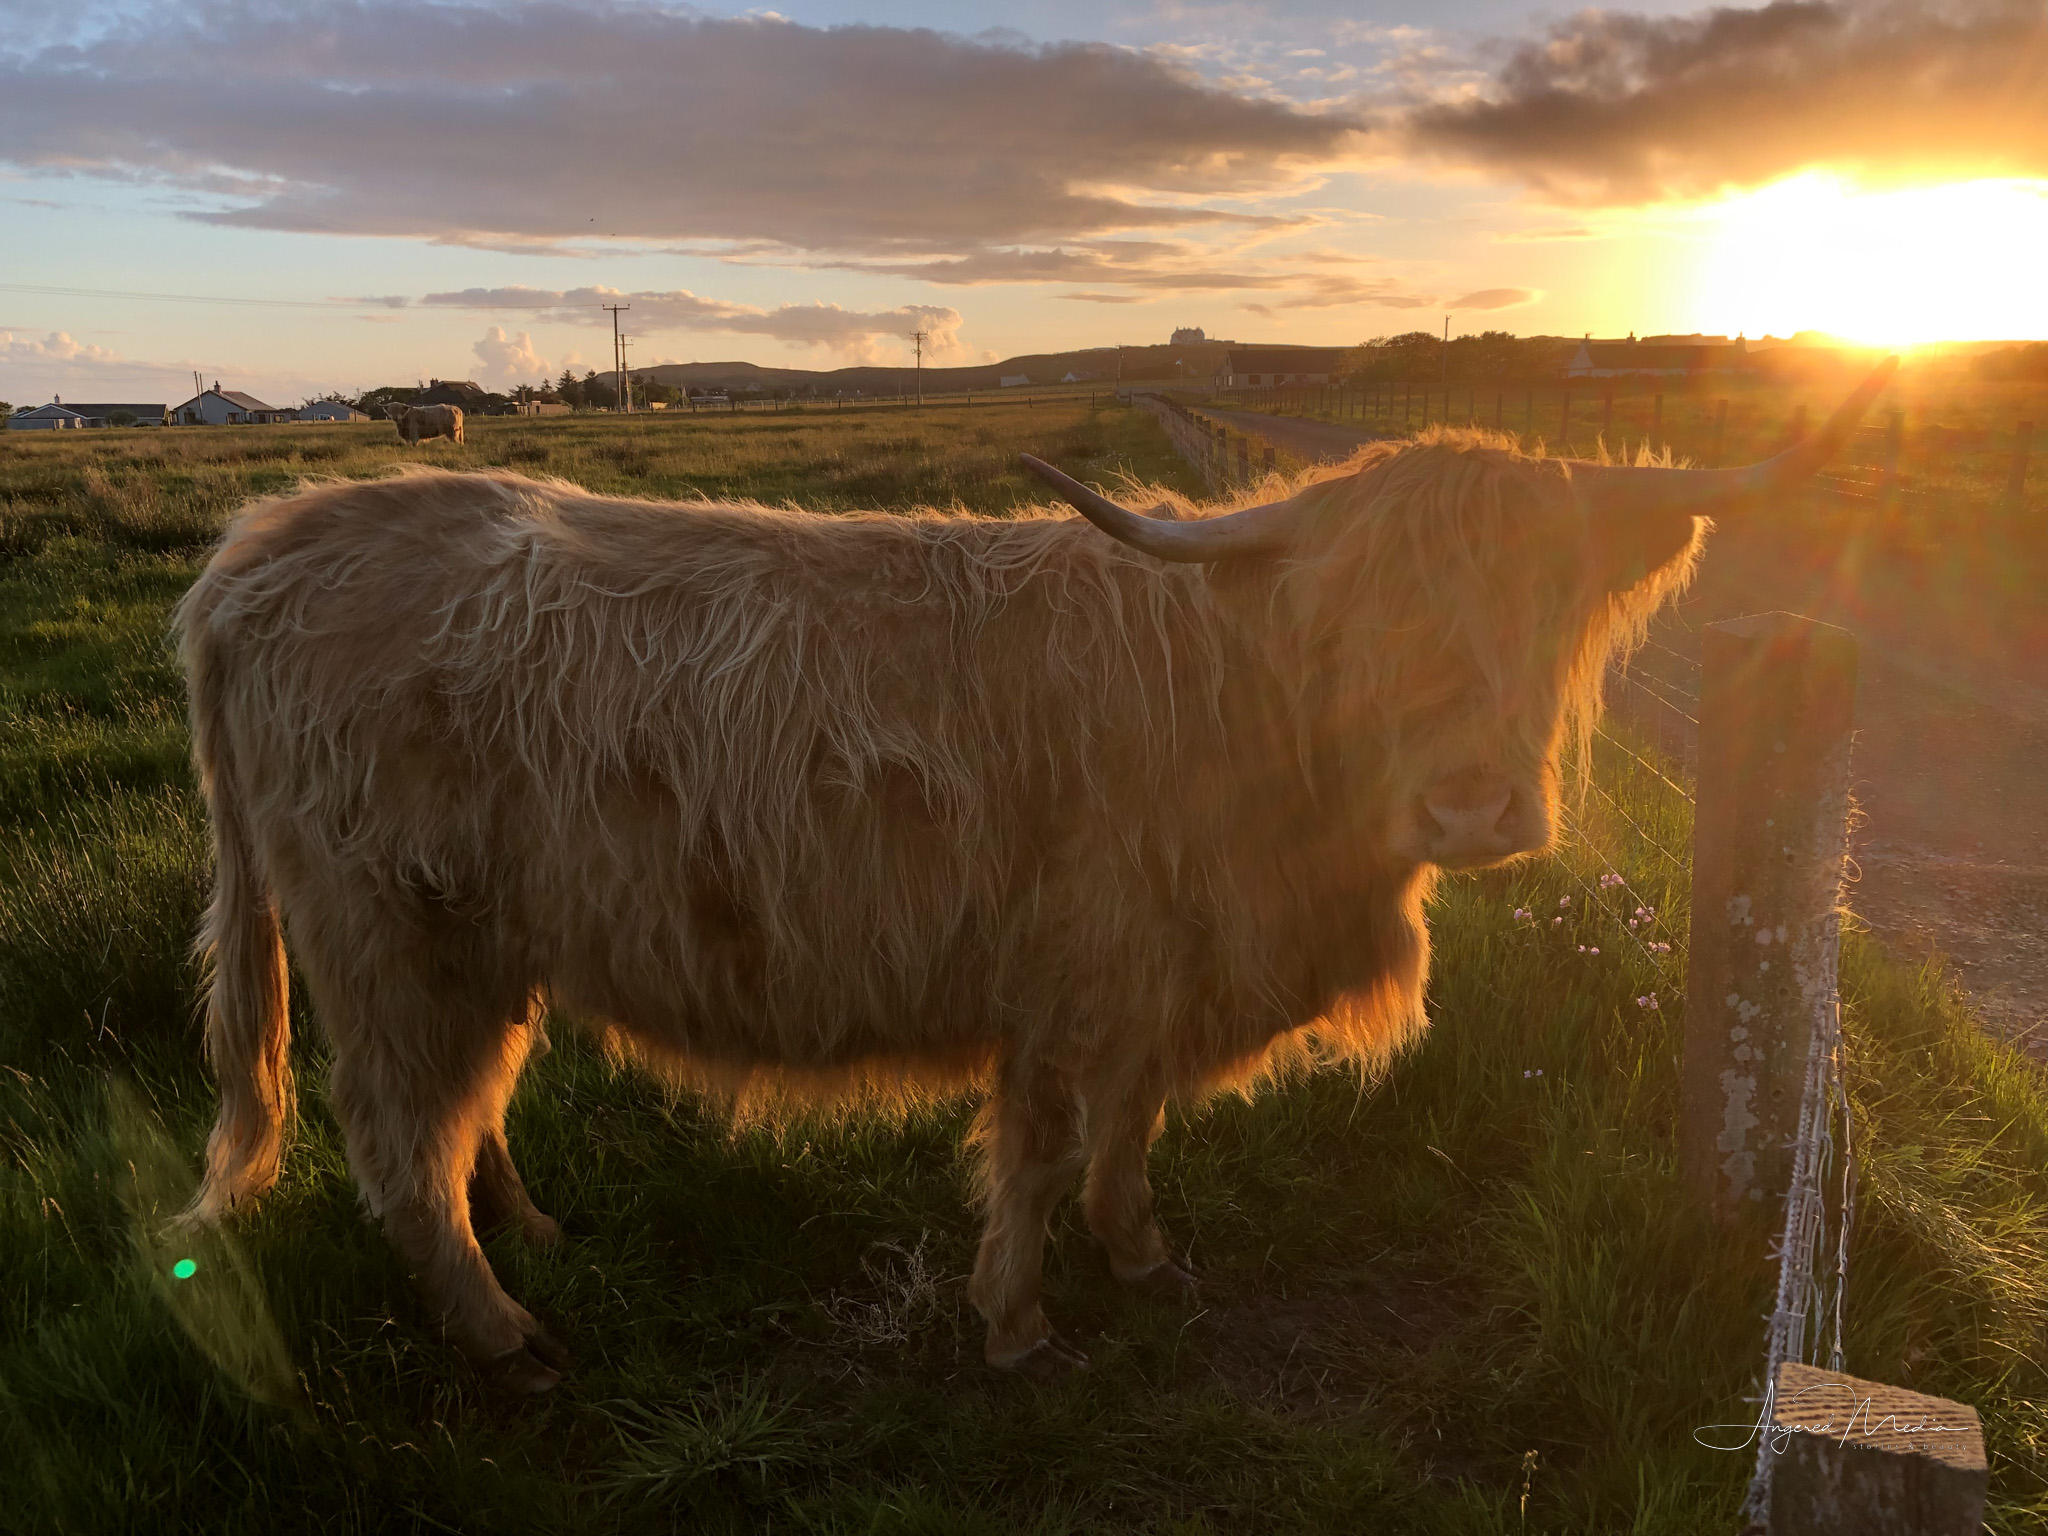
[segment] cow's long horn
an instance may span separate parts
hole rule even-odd
[[[1677,469],[1573,463],[1573,482],[1585,488],[1588,499],[1613,512],[1708,513],[1726,504],[1789,490],[1813,475],[1840,451],[1875,398],[1889,382],[1900,361],[1893,355],[1880,363],[1819,430],[1774,457],[1745,467],[1724,469]]]
[[[1131,547],[1169,562],[1200,563],[1275,552],[1285,544],[1292,520],[1289,500],[1265,504],[1214,518],[1175,522],[1131,512],[1031,454],[1020,455],[1022,463],[1105,533]]]

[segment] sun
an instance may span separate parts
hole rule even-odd
[[[1896,191],[1863,191],[1831,175],[1810,172],[1699,211],[1713,233],[1700,276],[1699,313],[1712,329],[1755,336],[1815,329],[1868,345],[1903,346],[1942,340],[2028,339],[2048,337],[2048,284],[2042,281],[2044,253],[2048,253],[2048,180],[1994,179]]]

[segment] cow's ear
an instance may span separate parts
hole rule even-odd
[[[1686,513],[1661,510],[1614,510],[1596,505],[1590,512],[1589,535],[1599,581],[1611,592],[1628,591],[1680,557],[1691,547],[1703,520]]]

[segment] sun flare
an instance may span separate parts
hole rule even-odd
[[[1864,344],[1900,346],[1943,340],[2048,338],[2048,287],[2040,279],[2048,247],[2048,180],[1997,179],[1887,192],[1865,192],[1830,175],[1810,172],[1702,210],[1715,231],[1701,277],[1700,310],[1711,328],[1751,335],[1816,329]]]

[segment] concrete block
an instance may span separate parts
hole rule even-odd
[[[1977,1536],[1983,1525],[1989,1475],[1977,1411],[1967,1405],[1788,1361],[1780,1367],[1769,1429],[1772,1466],[1767,1536]]]

